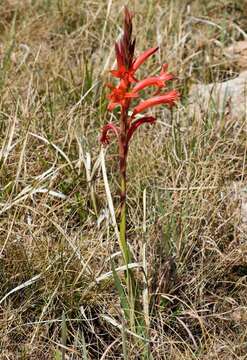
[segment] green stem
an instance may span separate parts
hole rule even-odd
[[[133,272],[127,267],[131,261],[131,253],[127,242],[126,233],[126,179],[125,172],[123,172],[121,178],[121,212],[120,217],[121,215],[120,222],[120,245],[125,265],[127,269],[126,272],[126,276],[127,294],[129,305],[129,319],[131,330],[135,332],[135,281]]]
[[[133,332],[136,332],[137,319],[139,307],[138,305],[137,284],[135,278],[134,272],[130,269],[128,267],[132,260],[131,252],[127,242],[126,229],[126,209],[127,187],[127,178],[126,176],[127,162],[128,144],[126,143],[127,139],[127,130],[128,106],[122,109],[121,118],[121,123],[120,127],[121,133],[119,139],[119,152],[120,168],[121,184],[120,207],[120,246],[124,262],[126,266],[125,278],[126,282],[127,290],[127,296],[129,305],[128,314],[128,319],[130,327]]]
[[[127,265],[128,265],[130,261],[130,253],[127,242],[126,237],[126,180],[125,176],[122,176],[121,181],[121,204],[120,223],[120,245],[124,260],[126,266]]]

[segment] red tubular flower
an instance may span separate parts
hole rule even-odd
[[[177,90],[173,90],[163,95],[153,97],[142,102],[134,108],[132,116],[132,118],[137,114],[142,112],[148,108],[158,105],[163,104],[165,104],[171,107],[171,105],[172,107],[179,98],[179,94]]]
[[[160,89],[165,86],[166,86],[166,81],[171,80],[172,80],[174,76],[171,74],[164,71],[164,67],[166,67],[166,65],[163,65],[163,70],[162,70],[160,75],[156,77],[150,77],[140,81],[134,86],[133,91],[134,92],[138,92],[149,86],[155,86],[159,88]]]
[[[164,81],[159,78],[161,77],[150,77],[138,82],[136,86],[133,88],[133,92],[138,92],[143,89],[150,86],[155,86],[159,88],[162,88],[164,85]]]
[[[127,142],[128,144],[133,134],[137,128],[141,125],[145,123],[148,123],[153,124],[156,120],[155,118],[151,116],[146,116],[148,117],[144,117],[133,122],[131,126],[128,131],[127,136]]]
[[[109,123],[102,128],[102,132],[100,140],[101,143],[105,144],[109,144],[109,139],[108,132],[111,131],[115,134],[118,139],[119,135],[119,129],[116,125],[112,123]]]
[[[153,47],[155,48],[151,48],[145,51],[140,55],[139,55],[133,63],[132,67],[133,71],[135,71],[144,63],[146,59],[152,55],[157,51],[159,47]]]

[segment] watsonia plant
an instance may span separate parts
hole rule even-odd
[[[136,302],[134,298],[135,288],[135,283],[134,274],[127,268],[131,261],[131,252],[126,237],[126,212],[127,178],[126,174],[127,166],[127,160],[129,145],[133,135],[140,125],[147,123],[154,124],[156,120],[155,117],[147,115],[141,115],[144,111],[158,105],[166,105],[171,108],[179,98],[179,92],[176,90],[172,90],[165,93],[161,92],[168,81],[173,79],[173,75],[167,72],[168,65],[164,64],[159,75],[138,80],[136,76],[136,72],[143,63],[158,50],[158,47],[151,48],[145,51],[140,55],[135,58],[135,39],[132,39],[132,13],[125,7],[124,16],[124,27],[123,34],[119,42],[115,42],[115,52],[117,64],[117,69],[111,70],[111,75],[119,80],[117,85],[110,84],[106,85],[112,90],[108,96],[109,101],[108,110],[112,112],[117,108],[120,108],[119,114],[119,124],[111,122],[107,124],[103,127],[100,140],[104,144],[108,144],[110,140],[109,133],[112,132],[117,138],[119,153],[119,167],[121,182],[120,207],[120,246],[126,268],[128,306],[134,311],[138,311],[135,307]],[[154,96],[140,102],[141,95],[141,91],[152,86],[155,90]],[[131,106],[133,101],[135,101],[135,106]]]

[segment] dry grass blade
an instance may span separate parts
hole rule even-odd
[[[107,315],[103,315],[103,314],[101,315],[102,319],[103,319],[115,327],[121,330],[122,329],[123,325],[118,323],[116,320]],[[142,340],[146,340],[141,336],[137,335],[137,334],[127,329],[126,328],[126,333],[134,337],[135,338]]]
[[[115,268],[115,271],[118,272],[123,272],[127,270],[128,269],[142,268],[142,264],[136,263],[130,263],[130,264]],[[113,275],[113,272],[111,271],[108,272],[100,276],[95,279],[97,283],[102,281],[105,280]]]
[[[21,284],[14,288],[6,294],[0,300],[0,304],[1,304],[11,295],[29,286],[30,286],[39,280],[43,275],[44,274],[39,274],[35,276]],[[48,269],[49,268],[45,269],[48,270]]]
[[[112,220],[112,222],[114,229],[116,238],[119,240],[119,233],[118,226],[116,221],[115,212],[112,199],[110,188],[107,176],[106,168],[105,163],[105,153],[103,147],[101,150],[101,162],[102,172],[104,183],[107,201],[108,206]]]

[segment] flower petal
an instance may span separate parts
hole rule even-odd
[[[157,51],[159,47],[154,47],[156,48],[151,48],[145,51],[140,55],[139,55],[133,63],[132,68],[135,71],[140,67],[145,60]]]
[[[166,81],[171,80],[175,77],[170,73],[166,72],[168,65],[166,64],[164,64],[162,68],[161,72],[159,76],[149,77],[145,79],[138,82],[133,89],[133,92],[137,92],[149,86],[156,86],[159,88],[166,86]]]
[[[152,124],[157,120],[153,117],[151,116],[147,116],[133,122],[131,126],[128,131],[127,136],[127,143],[129,142],[133,134],[137,128],[141,125],[145,123],[149,123]]]
[[[159,77],[151,77],[147,78],[138,82],[135,86],[132,91],[134,92],[138,92],[149,86],[154,86],[163,87],[164,83]]]
[[[132,117],[134,117],[136,114],[141,112],[147,109],[148,108],[161,104],[166,104],[170,106],[173,106],[176,100],[178,100],[180,95],[178,91],[177,90],[173,90],[165,94],[153,97],[142,102],[135,107],[133,111]]]
[[[159,77],[161,80],[165,82],[166,81],[172,80],[174,77],[174,75],[170,73],[161,73],[161,75]]]
[[[114,132],[118,139],[119,135],[119,129],[116,125],[112,123],[107,123],[102,129],[102,133],[100,138],[100,142],[103,144],[109,144],[110,138],[109,140],[108,132],[110,131]]]
[[[139,97],[139,95],[136,91],[135,93],[131,91],[132,92],[129,92],[125,94],[125,98],[135,98]]]
[[[121,72],[118,70],[110,70],[110,72],[112,75],[113,76],[118,78],[121,77]]]

